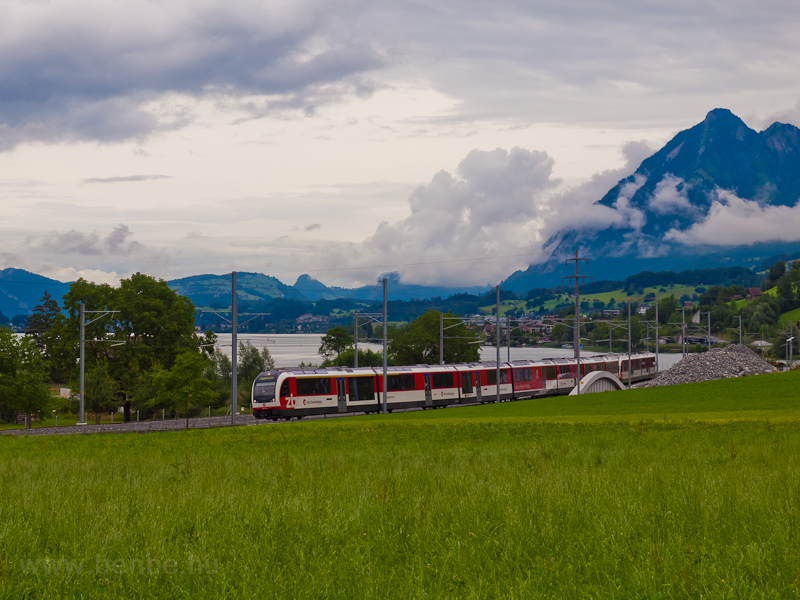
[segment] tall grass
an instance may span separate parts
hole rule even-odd
[[[152,434],[0,439],[0,597],[15,598],[718,598],[782,597],[799,595],[800,426],[798,422],[540,424],[532,421],[397,422],[340,420],[325,422]],[[65,573],[66,561],[84,561],[82,573]]]

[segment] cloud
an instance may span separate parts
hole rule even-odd
[[[156,105],[165,96],[228,98],[261,97],[258,108],[291,109],[313,112],[317,106],[349,94],[369,93],[372,85],[362,76],[386,62],[378,40],[357,34],[348,23],[361,9],[361,1],[349,0],[330,6],[326,0],[304,0],[266,3],[256,0],[176,0],[166,3],[143,0],[123,0],[111,4],[89,0],[54,0],[47,2],[9,1],[0,10],[0,79],[5,83],[0,90],[0,149],[9,149],[19,142],[88,139],[112,141],[147,135],[151,131],[184,125],[193,119],[191,101],[181,114],[163,115]]]
[[[800,240],[800,202],[794,206],[767,206],[737,197],[732,191],[716,190],[717,198],[713,201],[706,217],[686,230],[670,230],[664,236],[666,240],[688,245],[716,245],[721,246],[750,244],[771,241],[793,242]]]
[[[454,102],[450,115],[428,115],[428,123],[441,119],[457,121],[501,120],[514,129],[537,123],[620,123],[633,127],[652,122],[654,113],[670,127],[706,112],[716,98],[729,98],[739,112],[748,112],[765,97],[796,100],[797,6],[784,0],[757,6],[748,0],[719,2],[676,0],[666,12],[657,3],[622,0],[603,3],[502,0],[488,4],[477,0],[401,2],[385,0],[307,0],[264,2],[260,0],[120,0],[112,3],[93,0],[5,1],[0,8],[0,147],[8,150],[19,143],[85,140],[115,141],[135,138],[194,122],[198,99],[208,99],[226,110],[243,111],[252,118],[292,111],[311,116],[331,103],[410,83],[435,90]],[[179,113],[164,112],[172,97],[186,100]]]
[[[527,259],[512,255],[538,253],[541,240],[539,228],[546,216],[547,199],[559,182],[552,177],[553,160],[544,152],[515,148],[509,151],[499,148],[492,151],[473,150],[459,164],[455,173],[440,170],[428,184],[417,187],[407,199],[411,215],[394,223],[382,222],[372,236],[360,244],[338,244],[329,246],[320,260],[331,266],[345,264],[364,268],[364,277],[373,277],[375,267],[403,264],[397,270],[405,281],[420,283],[494,281],[504,264],[519,264]]]
[[[303,229],[308,232],[312,231],[319,230],[322,228],[321,224],[317,223],[313,223],[308,225]]]
[[[131,176],[123,176],[104,178],[93,178],[83,179],[81,183],[108,183],[131,182],[147,181],[163,179],[167,179],[171,176],[161,175],[133,175]]]
[[[85,256],[128,256],[141,250],[142,246],[137,242],[128,239],[133,235],[128,226],[120,224],[108,234],[102,237],[97,231],[86,233],[73,229],[65,233],[52,232],[37,239],[30,238],[26,244],[34,251],[57,254],[75,254]]]
[[[676,213],[685,214],[695,212],[696,208],[690,203],[687,193],[687,187],[684,181],[680,178],[668,173],[662,179],[657,185],[652,195],[648,201],[648,205],[649,209],[658,214],[672,214]]]

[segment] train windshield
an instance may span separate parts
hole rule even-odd
[[[253,402],[269,402],[275,399],[275,389],[276,385],[275,381],[271,381],[267,382],[256,382],[253,394]]]

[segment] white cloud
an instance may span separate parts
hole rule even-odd
[[[676,213],[685,214],[695,212],[696,208],[690,203],[687,193],[687,187],[683,180],[680,178],[668,173],[662,179],[656,186],[654,192],[648,201],[648,207],[654,212],[660,214],[672,214]]]
[[[701,245],[706,244],[722,246],[733,245],[745,245],[759,242],[774,241],[791,242],[800,240],[800,202],[794,206],[764,206],[755,201],[750,201],[737,197],[734,193],[719,189],[706,218],[685,231],[671,230],[665,234],[665,240],[691,245]]]
[[[405,282],[422,283],[480,283],[496,279],[503,266],[521,264],[532,257],[511,255],[538,255],[542,241],[541,228],[546,216],[548,199],[559,182],[551,177],[553,161],[546,153],[515,148],[509,151],[499,148],[492,151],[473,150],[459,164],[455,174],[444,171],[435,174],[429,184],[417,187],[408,199],[411,215],[399,221],[381,223],[373,235],[361,244],[332,244],[319,259],[332,268],[344,264],[363,268],[362,273],[354,272],[350,276],[374,279],[375,269],[397,270]]]

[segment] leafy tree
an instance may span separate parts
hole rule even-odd
[[[795,298],[792,282],[792,279],[787,273],[777,281],[777,285],[776,292],[779,299],[786,300],[791,300]]]
[[[358,361],[359,367],[381,367],[383,364],[383,354],[366,348],[366,350],[359,348],[358,353]],[[354,367],[355,350],[354,346],[346,349],[332,359],[323,361],[321,366],[337,366]]]
[[[240,398],[245,404],[251,400],[252,384],[256,377],[262,372],[273,370],[275,365],[274,360],[271,356],[268,349],[265,347],[260,351],[248,341],[244,342],[240,342],[237,357],[237,391]]]
[[[666,326],[670,321],[670,317],[678,310],[678,301],[673,294],[657,301],[659,325]],[[655,306],[650,306],[647,310],[645,317],[647,320],[651,320],[655,319]]]
[[[780,260],[773,264],[770,268],[768,272],[768,287],[772,287],[778,280],[786,274],[786,262]]]
[[[52,401],[46,383],[46,368],[44,362],[31,338],[16,339],[8,328],[0,327],[0,418],[11,421],[18,412],[43,415]]]
[[[348,333],[345,327],[341,326],[337,326],[327,331],[326,335],[321,338],[321,344],[318,353],[326,360],[330,360],[345,350],[353,345],[354,341],[353,337]]]
[[[99,423],[102,414],[116,409],[121,403],[118,396],[119,384],[110,373],[107,359],[102,359],[90,365],[85,374],[85,410],[95,414],[95,422]]]
[[[41,304],[35,306],[29,318],[27,327],[25,331],[26,335],[31,336],[40,352],[44,357],[50,368],[50,377],[53,382],[61,379],[62,373],[59,369],[52,367],[51,362],[57,353],[57,341],[53,329],[56,319],[62,313],[58,302],[53,299],[48,292],[45,292],[41,300]]]
[[[562,323],[558,323],[554,325],[551,331],[551,339],[555,342],[572,341],[572,330],[568,327]]]
[[[10,319],[7,317],[0,311],[0,327],[2,327],[6,326],[10,323]]]
[[[119,406],[124,406],[126,422],[130,418],[132,403],[146,402],[136,387],[149,379],[142,374],[151,370],[171,370],[177,356],[186,352],[201,354],[198,339],[194,332],[195,309],[189,300],[170,289],[165,281],[137,273],[127,279],[123,279],[118,290],[105,284],[98,285],[81,279],[71,285],[68,293],[64,297],[65,313],[56,317],[52,328],[60,344],[52,362],[71,377],[74,388],[77,377],[77,364],[80,323],[80,302],[84,303],[87,311],[118,311],[104,316],[91,312],[87,314],[86,337],[86,367],[87,373],[95,362],[105,361],[109,377],[115,380]]]
[[[436,311],[429,311],[404,327],[396,329],[392,334],[388,349],[389,359],[394,365],[423,364],[428,363],[439,364],[440,313]],[[444,363],[471,362],[479,360],[479,350],[476,344],[470,342],[476,341],[475,335],[471,335],[462,321],[452,326],[454,314],[448,313],[444,317],[448,328],[445,332],[443,353]]]
[[[209,360],[204,354],[189,350],[185,350],[176,356],[174,363],[170,369],[156,368],[153,373],[153,385],[156,391],[154,398],[150,399],[148,403],[151,408],[170,408],[176,411],[186,410],[190,407],[201,407],[213,404],[217,397],[210,381],[203,376]]]
[[[225,354],[217,348],[213,348],[212,353],[209,357],[209,362],[205,372],[205,376],[212,384],[218,395],[218,400],[212,405],[217,406],[230,401],[231,384],[232,380],[232,366],[231,359]]]

